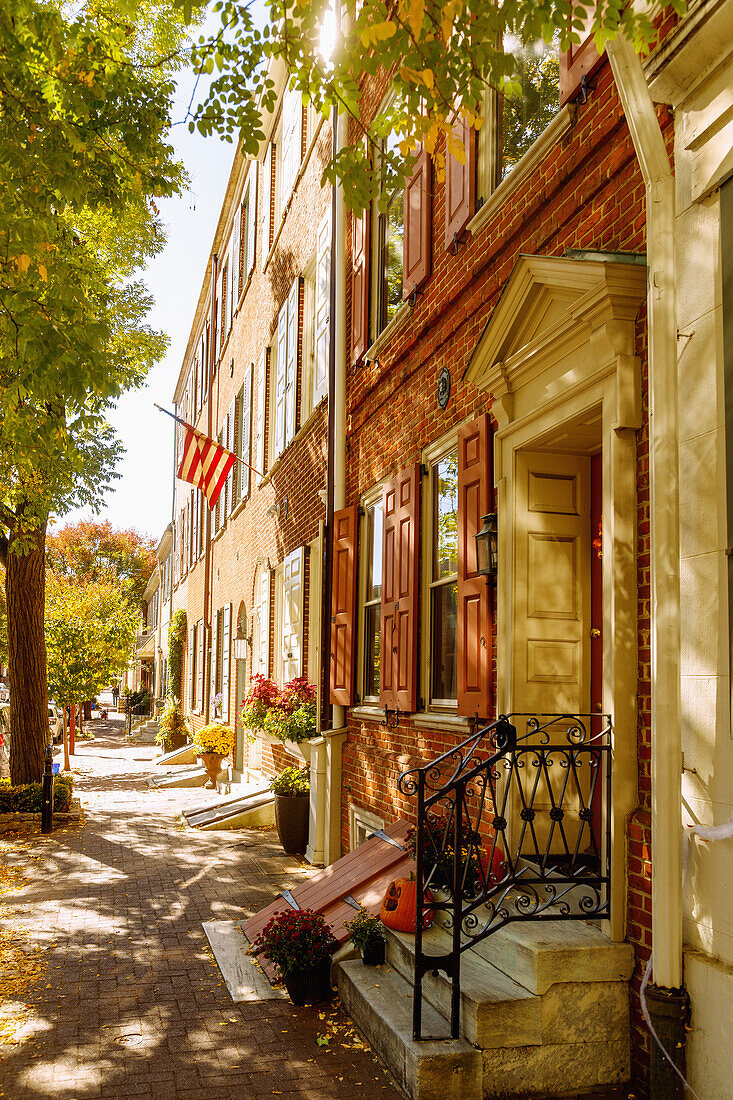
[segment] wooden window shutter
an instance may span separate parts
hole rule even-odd
[[[270,666],[269,657],[270,600],[270,570],[263,567],[260,579],[259,605],[260,617],[260,641],[258,658],[259,662],[259,672],[266,677],[269,676],[269,670]]]
[[[220,670],[219,653],[220,647],[219,624],[219,617],[221,613],[217,611],[212,614],[212,637],[210,659],[210,669],[209,692],[210,697],[217,694],[220,689]]]
[[[269,349],[265,348],[260,357],[257,368],[257,410],[256,427],[255,466],[260,473],[265,474],[265,437],[267,382],[267,362],[269,354]]]
[[[304,622],[304,582],[305,548],[301,546],[284,558],[283,571],[282,657],[283,683],[302,675],[303,628]]]
[[[251,462],[251,433],[252,411],[252,380],[253,364],[249,364],[245,371],[239,406],[240,443],[239,454],[246,464]],[[239,470],[240,500],[248,497],[250,492],[251,474],[249,466],[239,462]]]
[[[229,696],[230,674],[230,653],[231,619],[232,604],[228,603],[224,609],[222,619],[222,653],[221,668],[222,716],[224,723],[229,721]]]
[[[196,654],[196,625],[194,624],[190,629],[190,635],[188,661],[189,693],[189,706],[192,710],[196,705],[196,689],[197,685],[196,676],[195,658]]]
[[[254,266],[255,258],[255,237],[258,163],[255,159],[250,165],[249,182],[246,212],[246,250],[244,274],[244,281],[248,278]]]
[[[418,156],[412,176],[405,186],[404,197],[404,247],[403,270],[403,299],[408,299],[416,289],[420,287],[430,274],[431,258],[431,162],[428,154],[423,148]]]
[[[198,656],[196,682],[196,708],[203,708],[204,684],[204,665],[205,643],[205,628],[203,619],[199,621],[197,629],[198,645]]]
[[[286,301],[281,308],[278,319],[276,361],[275,406],[275,455],[279,455],[284,450],[286,438],[287,339],[288,321],[288,302]]]
[[[287,305],[287,356],[286,379],[285,434],[285,446],[289,444],[295,436],[297,416],[297,402],[299,347],[299,330],[300,278],[296,278],[289,293]]]
[[[351,290],[351,315],[352,359],[353,364],[358,364],[366,351],[368,344],[369,269],[369,210],[365,209],[360,216],[352,214],[352,267]]]
[[[356,604],[356,566],[358,511],[356,505],[336,511],[333,518],[334,527],[332,579],[330,678],[330,702],[337,705],[350,706],[353,702],[354,649]]]
[[[585,35],[580,30],[582,41],[578,44],[572,44],[569,50],[560,53],[559,62],[559,103],[560,107],[577,96],[581,90],[584,77],[587,81],[602,62],[603,55],[599,55],[594,45],[592,32]],[[593,12],[588,12],[587,27],[591,27]]]
[[[323,218],[319,226],[317,243],[315,300],[315,335],[313,393],[313,405],[317,404],[327,391],[328,379],[329,346],[330,328],[330,272],[331,250],[331,215],[330,210]]]
[[[236,454],[239,454],[239,425],[238,421],[239,407],[239,397],[236,395],[230,406],[229,417],[230,432],[229,449]],[[239,500],[239,470],[241,466],[240,462],[235,462],[228,476],[229,496],[229,513],[233,511]]]
[[[272,196],[273,192],[272,179],[275,165],[274,160],[274,143],[269,143],[263,160],[262,183],[262,203],[260,213],[260,229],[262,245],[262,263],[268,255],[271,241],[272,203]]]
[[[383,580],[381,610],[381,642],[382,648],[380,698],[381,704],[410,714],[417,709],[418,574],[419,552],[419,494],[420,486],[419,463],[400,472],[396,479],[385,486],[383,497]]]
[[[461,427],[458,434],[458,570],[457,593],[457,697],[459,714],[488,719],[493,711],[492,684],[493,650],[492,630],[493,604],[491,591],[486,577],[477,574],[475,534],[482,528],[482,517],[492,511],[493,490],[492,481],[492,436],[488,414],[484,414],[477,419]]]
[[[241,265],[240,261],[241,248],[242,216],[241,205],[238,205],[235,215],[230,248],[230,272],[232,288],[230,310],[230,327],[237,307],[241,288],[240,277]]]
[[[458,117],[453,124],[453,135],[457,143],[465,149],[465,163],[461,164],[451,153],[446,158],[445,191],[445,246],[447,250],[452,247],[456,238],[460,238],[468,222],[473,215],[475,203],[476,163],[476,131],[465,119]]]

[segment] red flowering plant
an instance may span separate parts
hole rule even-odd
[[[274,681],[260,674],[256,674],[251,677],[249,689],[243,701],[239,716],[240,724],[246,729],[253,731],[264,728],[265,719],[270,708],[276,704],[280,697],[280,689]]]
[[[298,910],[289,909],[272,917],[252,946],[252,955],[262,955],[276,966],[283,980],[290,972],[322,968],[329,963],[332,955],[339,945],[325,921],[323,914],[308,909]]]
[[[309,683],[306,677],[298,677],[285,684],[277,699],[267,712],[264,722],[264,729],[282,741],[289,741],[299,743],[316,735],[316,708],[317,690],[315,685]]]

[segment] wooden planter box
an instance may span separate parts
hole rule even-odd
[[[304,741],[298,744],[291,741],[287,741],[283,742],[278,738],[270,734],[263,730],[258,730],[256,735],[263,743],[278,746],[282,748],[295,758],[301,760],[306,764],[310,764],[311,750],[311,746],[310,741]]]

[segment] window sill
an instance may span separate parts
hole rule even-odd
[[[413,717],[413,722],[417,728],[441,729],[441,730],[459,733],[469,733],[472,726],[472,719],[454,714],[431,711],[417,713]]]
[[[358,720],[363,721],[384,722],[384,709],[376,706],[366,705],[360,705],[355,707],[351,708],[351,715]]]
[[[396,333],[404,324],[412,312],[412,308],[408,302],[403,302],[394,317],[367,349],[363,357],[365,363],[378,361],[380,354],[390,342]]]
[[[311,428],[325,399],[323,397],[318,405],[310,412],[304,423],[299,426],[295,434],[285,447],[272,461],[269,466],[265,480],[270,481],[278,469],[280,465],[291,452],[291,448],[298,444]],[[260,485],[264,484],[263,480]]]
[[[571,127],[575,119],[576,109],[569,104],[562,108],[537,139],[517,163],[510,175],[503,180],[468,224],[468,229],[474,235],[482,229],[501,206],[525,181],[529,175],[542,160],[554,144],[562,138]]]

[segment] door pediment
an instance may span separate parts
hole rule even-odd
[[[579,382],[579,372],[589,378],[622,356],[634,356],[634,321],[646,292],[647,268],[637,257],[597,259],[522,255],[518,260],[473,351],[464,376],[481,388],[490,389],[496,400],[503,399],[507,420],[513,419],[512,396],[520,387],[555,366],[570,371],[570,377]]]

